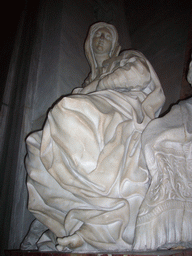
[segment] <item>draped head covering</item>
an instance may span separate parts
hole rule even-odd
[[[113,25],[105,23],[106,22],[100,22],[92,25],[89,30],[87,38],[85,44],[85,54],[89,63],[91,67],[91,72],[86,83],[86,84],[89,83],[94,80],[97,74],[97,65],[94,54],[92,46],[92,41],[95,34],[98,29],[103,28],[107,28],[110,32],[112,35],[112,45],[111,50],[109,54],[110,57],[113,57],[118,56],[121,47],[119,46],[118,39],[118,34],[116,29]]]

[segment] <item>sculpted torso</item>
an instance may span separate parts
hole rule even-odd
[[[63,97],[48,114],[48,118],[42,131],[31,134],[27,139],[28,153],[26,160],[26,165],[28,173],[29,209],[34,215],[38,221],[35,222],[43,234],[38,243],[34,242],[40,250],[45,248],[45,239],[49,241],[48,249],[63,251],[72,250],[76,252],[89,252],[139,250],[156,249],[167,243],[167,239],[163,243],[158,242],[146,247],[145,241],[151,233],[152,240],[157,241],[153,230],[147,233],[138,229],[147,225],[143,216],[152,213],[148,203],[151,194],[147,195],[153,183],[152,163],[146,159],[146,151],[152,155],[150,159],[152,161],[153,156],[150,150],[152,141],[148,140],[143,144],[142,135],[145,131],[147,139],[148,134],[147,130],[149,125],[159,114],[165,99],[161,86],[156,74],[148,60],[139,52],[130,50],[119,54],[118,34],[114,26],[101,22],[91,26],[85,45],[85,51],[91,68],[91,72],[85,81],[84,87],[77,88],[73,91],[71,96]],[[23,249],[29,239],[30,233],[23,243]]]

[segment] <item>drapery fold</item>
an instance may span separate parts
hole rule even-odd
[[[140,120],[145,120],[141,102],[145,99],[146,95],[141,92],[122,92],[106,90],[84,95],[73,95],[69,97],[64,97],[50,112],[46,123],[42,132],[34,133],[27,138],[28,154],[26,163],[28,171],[29,208],[35,216],[59,237],[72,234],[76,231],[86,241],[96,246],[99,241],[99,237],[94,238],[92,243],[89,236],[90,228],[96,230],[93,236],[101,232],[107,233],[110,238],[108,242],[113,243],[113,247],[119,247],[118,240],[120,244],[129,244],[123,234],[129,223],[130,216],[136,220],[135,213],[139,208],[148,187],[148,173],[145,166],[144,158],[141,152],[141,132],[148,122],[144,123]],[[130,210],[129,201],[135,199],[135,203]],[[102,248],[109,247],[108,243],[104,243]],[[31,157],[37,158],[31,162]],[[116,226],[116,231],[111,227]],[[134,239],[129,236],[128,240]],[[115,237],[114,243],[112,237]]]

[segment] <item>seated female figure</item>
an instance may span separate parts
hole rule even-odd
[[[91,72],[85,82],[84,88],[76,88],[70,96],[62,98],[49,113],[43,130],[32,134],[27,138],[28,152],[26,163],[28,173],[29,209],[41,223],[45,225],[54,235],[57,239],[57,249],[61,250],[78,248],[78,252],[112,250],[119,251],[132,249],[135,233],[136,221],[140,206],[144,198],[149,185],[149,175],[144,156],[141,150],[141,135],[145,128],[151,120],[158,116],[165,99],[160,83],[153,68],[144,56],[140,52],[129,50],[119,55],[120,48],[118,42],[118,35],[114,26],[101,22],[91,26],[85,45],[85,52],[91,67]]]

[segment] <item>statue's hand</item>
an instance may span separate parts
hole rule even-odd
[[[58,251],[63,251],[65,248],[66,247],[70,248],[68,249],[73,249],[79,247],[83,245],[84,241],[79,235],[75,233],[75,234],[72,235],[67,237],[59,238],[57,239],[58,245],[56,247]]]
[[[93,81],[88,85],[84,88],[83,89],[80,93],[81,94],[86,94],[96,91],[96,89],[98,84],[98,80],[95,80]]]
[[[155,115],[154,108],[150,105],[149,104],[147,101],[148,104],[144,104],[147,102],[144,102],[143,106],[142,104],[143,110],[152,121],[155,117]]]

